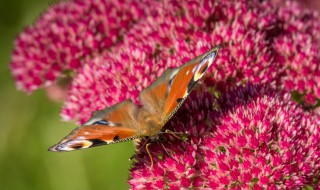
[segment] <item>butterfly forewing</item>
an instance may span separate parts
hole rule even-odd
[[[162,123],[165,124],[171,117],[181,105],[185,99],[190,93],[212,63],[216,56],[221,46],[217,46],[208,52],[192,60],[178,68],[169,69],[162,75],[151,85],[140,93],[140,99],[143,105],[149,110],[153,110],[153,112],[157,114]]]
[[[164,120],[168,121],[177,110],[185,99],[190,93],[198,82],[203,76],[212,63],[216,56],[221,46],[217,46],[208,52],[190,61],[186,64],[180,67],[172,82],[172,88],[171,88],[164,106],[163,115],[167,118]]]
[[[139,135],[135,127],[136,123],[135,119],[138,107],[129,100],[127,100],[120,103],[110,107],[106,109],[95,112],[90,120],[82,126],[74,130],[66,137],[60,142],[49,149],[51,151],[69,151],[92,147],[102,145],[115,143],[133,139],[138,137]]]
[[[178,71],[177,67],[176,69],[168,69],[154,82],[147,88],[140,92],[139,97],[140,100],[144,107],[149,111],[155,114],[156,113],[161,114],[162,109],[163,111],[164,104],[167,100],[168,95],[172,86],[172,82],[174,77]]]

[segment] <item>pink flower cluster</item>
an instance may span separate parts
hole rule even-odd
[[[306,113],[297,104],[290,100],[290,95],[276,92],[272,90],[257,86],[249,85],[245,87],[239,87],[217,99],[213,98],[211,93],[205,92],[199,94],[193,93],[176,115],[166,127],[177,132],[185,133],[183,140],[173,137],[169,134],[164,134],[160,141],[148,146],[152,153],[154,164],[152,168],[148,155],[143,148],[136,156],[137,161],[132,169],[132,176],[129,182],[133,189],[163,189],[168,186],[172,189],[272,189],[295,189],[312,185],[316,188],[314,181],[320,179],[320,121],[317,115],[310,113]]]
[[[319,117],[313,114],[305,113],[297,104],[292,102],[289,94],[275,94],[265,89],[261,90],[249,87],[243,90],[238,90],[227,94],[226,98],[222,98],[220,108],[223,113],[220,119],[220,124],[216,125],[212,136],[205,139],[201,147],[203,151],[203,176],[209,176],[206,185],[212,188],[226,186],[238,189],[254,187],[252,189],[290,189],[301,188],[309,184],[313,184],[313,180],[319,179],[320,175],[320,138]]]
[[[76,71],[89,60],[93,57],[101,54],[109,48],[117,43],[132,24],[144,16],[144,6],[147,6],[147,2],[127,0],[119,1],[88,1],[76,0],[74,1],[63,1],[49,8],[34,25],[26,28],[16,39],[10,66],[19,90],[20,89],[30,93],[41,86],[50,84],[57,79],[60,75],[69,70]]]
[[[170,155],[166,154],[160,142],[154,142],[150,147],[155,165],[150,169],[150,158],[143,148],[137,155],[130,182],[133,189],[176,188],[252,188],[256,189],[299,188],[319,184],[320,178],[319,174],[320,82],[320,25],[318,12],[305,9],[293,1],[284,1],[283,5],[274,4],[270,1],[260,1],[184,0],[144,1],[124,0],[107,1],[101,0],[75,1],[61,2],[48,9],[33,26],[26,28],[16,40],[10,66],[18,88],[29,93],[40,87],[49,85],[61,78],[66,73],[74,73],[62,111],[62,117],[66,120],[76,120],[83,124],[90,116],[92,112],[112,105],[126,99],[132,99],[139,104],[137,97],[140,91],[149,85],[169,67],[176,67],[201,54],[218,44],[226,44],[211,67],[203,85],[204,93],[194,92],[181,109],[166,127],[173,131],[188,132],[187,139],[178,139],[166,134],[162,143]],[[209,91],[212,87],[220,96],[218,101]]]

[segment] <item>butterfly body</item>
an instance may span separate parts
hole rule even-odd
[[[158,116],[153,115],[149,114],[149,112],[145,110],[142,110],[140,116],[138,120],[139,126],[136,127],[141,127],[141,133],[139,133],[143,136],[153,136],[157,134],[162,128],[164,124]]]
[[[49,149],[54,152],[69,151],[116,143],[130,140],[145,136],[157,136],[161,131],[163,127],[181,106],[184,101],[191,92],[197,83],[203,76],[214,60],[220,48],[219,45],[206,53],[192,60],[178,68],[168,69],[152,84],[147,88],[140,92],[139,97],[142,106],[135,105],[131,100],[126,100],[105,109],[94,112],[91,118],[82,126],[75,129],[60,142]]]

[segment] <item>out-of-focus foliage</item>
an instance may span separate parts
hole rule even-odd
[[[0,50],[1,54],[0,59],[0,120],[1,124],[0,129],[0,189],[9,190],[13,189],[26,190],[24,189],[41,190],[45,189],[52,190],[57,190],[66,189],[70,190],[101,189],[128,189],[127,181],[129,164],[128,159],[133,153],[132,142],[123,143],[76,152],[66,153],[54,153],[46,151],[48,147],[57,142],[76,125],[62,122],[59,115],[60,105],[49,101],[45,94],[44,90],[37,91],[31,97],[22,92],[17,91],[9,70],[8,65],[15,36],[27,25],[33,23],[41,13],[49,6],[50,2],[41,0],[11,0],[0,1]]]

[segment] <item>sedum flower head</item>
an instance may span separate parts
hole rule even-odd
[[[293,189],[301,188],[310,185],[315,187],[320,175],[320,128],[319,117],[310,113],[306,113],[295,103],[289,100],[290,94],[278,93],[266,88],[249,85],[249,86],[237,88],[216,100],[207,92],[201,93],[193,92],[181,109],[166,127],[172,131],[181,132],[186,132],[187,136],[184,140],[174,138],[168,134],[163,134],[162,140],[152,143],[149,147],[154,163],[152,168],[150,160],[144,146],[144,142],[140,143],[141,151],[137,151],[136,162],[131,170],[132,174],[130,181],[132,189],[156,189],[168,187],[175,189],[183,188],[200,189],[242,189],[246,188],[261,189],[282,189],[286,188]]]
[[[51,7],[45,12],[35,24],[26,28],[16,39],[10,67],[19,89],[30,93],[41,86],[50,84],[58,78],[64,72],[68,70],[76,71],[90,59],[95,56],[101,54],[120,40],[122,36],[132,24],[141,18],[145,13],[142,5],[142,1],[136,1],[128,0],[104,1],[100,0],[96,1],[91,0],[87,1],[75,0],[73,1],[62,1]]]

